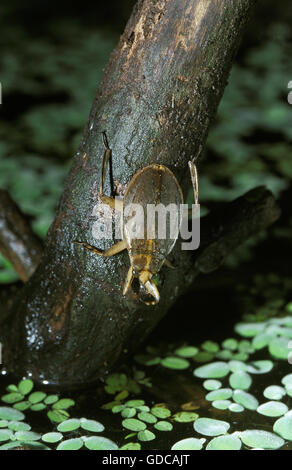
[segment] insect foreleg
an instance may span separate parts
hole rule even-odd
[[[127,248],[127,245],[125,240],[121,240],[106,250],[103,251],[85,242],[74,241],[74,243],[82,245],[85,249],[90,251],[100,256],[107,257],[109,257],[121,252],[122,251]]]

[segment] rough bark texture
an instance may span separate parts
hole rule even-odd
[[[161,270],[161,300],[158,306],[148,307],[139,301],[134,291],[124,299],[122,296],[122,287],[129,265],[128,254],[124,253],[108,259],[99,258],[74,244],[73,240],[83,240],[102,248],[110,246],[114,241],[96,241],[92,236],[92,210],[98,202],[98,187],[103,149],[101,131],[106,130],[113,153],[112,175],[119,193],[137,170],[154,161],[166,165],[175,173],[184,190],[189,179],[187,161],[196,156],[206,137],[210,122],[213,117],[227,81],[228,74],[244,27],[255,0],[139,0],[116,49],[111,57],[95,100],[83,138],[65,187],[56,218],[47,237],[44,254],[37,270],[20,293],[5,328],[1,333],[4,338],[4,363],[17,374],[30,372],[35,380],[46,380],[50,383],[65,387],[79,386],[103,376],[124,353],[134,348],[153,328],[177,298],[190,285],[198,271],[189,252],[181,252],[178,242],[171,258],[177,270]],[[237,220],[247,215],[244,210]],[[239,240],[246,238],[238,233]],[[110,191],[109,179],[106,190]],[[230,240],[229,249],[235,242]]]
[[[0,189],[0,252],[11,262],[22,281],[26,282],[32,275],[39,263],[42,251],[42,244],[38,237],[33,232],[27,219],[22,213],[6,191]]]

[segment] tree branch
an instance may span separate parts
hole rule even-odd
[[[40,260],[42,249],[42,245],[40,239],[34,234],[26,217],[11,198],[7,191],[0,190],[0,251],[11,263],[23,282],[26,282],[34,272]]]
[[[5,364],[15,373],[30,371],[35,380],[45,380],[63,387],[82,386],[107,373],[124,353],[135,348],[149,333],[170,307],[192,282],[194,267],[191,253],[181,251],[179,242],[172,253],[176,270],[161,269],[160,303],[154,307],[145,306],[138,298],[135,288],[124,299],[122,288],[129,265],[127,252],[108,259],[86,252],[72,242],[77,239],[96,244],[91,232],[93,208],[99,204],[98,193],[103,149],[100,134],[105,129],[113,152],[113,176],[119,189],[128,183],[135,172],[150,163],[156,162],[167,165],[176,175],[184,190],[189,182],[187,161],[198,154],[198,149],[204,145],[208,129],[226,84],[229,71],[254,0],[139,0],[118,45],[111,57],[92,109],[75,161],[65,187],[57,215],[48,235],[45,251],[38,268],[19,296],[5,330],[3,351]],[[98,249],[108,248],[114,240],[100,240]],[[107,179],[106,194],[110,194],[110,185]],[[9,330],[14,332],[13,339],[9,336]],[[232,247],[231,237],[227,245]]]

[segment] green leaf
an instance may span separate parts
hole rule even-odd
[[[121,416],[124,418],[131,418],[135,416],[136,414],[136,409],[134,408],[124,408],[121,413]]]
[[[49,410],[47,414],[48,418],[53,422],[58,423],[60,423],[68,419],[69,415],[65,410]]]
[[[181,347],[175,350],[174,353],[179,356],[185,358],[190,358],[194,356],[199,352],[198,348],[191,346],[183,346],[185,347]]]
[[[241,405],[245,408],[251,410],[255,410],[258,408],[259,404],[257,399],[252,395],[244,391],[240,390],[235,390],[233,394],[233,400],[237,403]]]
[[[22,412],[12,408],[6,407],[0,407],[0,419],[1,419],[9,421],[20,421],[24,420],[25,416]]]
[[[180,358],[174,356],[172,357],[167,357],[161,360],[161,365],[165,367],[166,368],[177,370],[182,370],[188,368],[190,364],[186,359]]]
[[[29,431],[17,431],[15,434],[16,439],[22,441],[30,441],[39,440],[41,437],[41,435],[35,432]]]
[[[197,413],[189,411],[180,411],[182,412],[178,412],[175,414],[173,416],[174,421],[182,423],[190,422],[194,422],[199,416]]]
[[[79,419],[72,418],[61,422],[57,427],[57,430],[60,432],[68,432],[76,430],[80,428],[80,424],[81,424]]]
[[[229,367],[227,363],[218,361],[219,362],[215,362],[205,365],[201,366],[194,370],[194,375],[200,378],[205,378],[205,379],[209,378],[211,379],[222,378],[229,374]]]
[[[257,412],[265,416],[274,417],[278,417],[283,415],[287,413],[288,412],[288,408],[286,404],[276,401],[270,401],[260,405],[257,409]]]
[[[42,435],[42,439],[44,442],[53,443],[59,442],[63,437],[63,435],[59,432],[50,432]]]
[[[231,435],[227,435],[225,436],[219,436],[212,439],[208,444],[206,448],[206,450],[240,450],[242,445],[241,441],[237,436]]]
[[[284,445],[284,440],[272,433],[266,431],[260,430],[247,430],[240,433],[240,437],[243,443],[249,447],[253,448],[270,449],[278,449]]]
[[[201,450],[206,439],[202,438],[203,439],[190,438],[186,438],[175,443],[171,448],[171,450]]]
[[[210,340],[206,341],[202,344],[202,349],[210,353],[217,353],[219,350],[220,349],[218,344],[212,341],[208,341]]]
[[[10,393],[5,395],[1,397],[1,400],[6,403],[11,404],[21,401],[23,399],[23,395],[17,392],[12,392]]]
[[[29,394],[32,390],[34,386],[33,381],[29,379],[26,379],[19,382],[18,387],[19,392],[23,395]]]
[[[80,420],[81,428],[88,431],[93,432],[102,432],[104,429],[104,425],[97,421],[84,418],[81,418]]]
[[[53,404],[53,409],[58,410],[65,410],[75,405],[75,401],[71,399],[69,399],[63,398],[65,399],[61,399],[57,402]]]
[[[13,435],[13,432],[11,430],[7,429],[0,429],[0,442],[1,442],[5,441],[10,440]]]
[[[198,418],[194,423],[194,427],[195,431],[206,436],[217,436],[221,434],[226,434],[230,427],[229,423],[224,421],[212,419],[210,418]]]
[[[59,398],[58,395],[48,395],[44,400],[44,402],[46,405],[50,405],[55,403],[57,402]]]
[[[220,389],[212,391],[207,394],[205,398],[207,401],[224,400],[226,400],[232,397],[233,392],[232,389],[228,388],[223,388],[225,389]]]
[[[137,408],[144,405],[145,403],[145,401],[143,400],[130,400],[125,403],[126,406],[131,407]]]
[[[10,421],[8,424],[9,429],[10,429],[13,431],[29,431],[31,428],[32,427],[28,424],[23,422],[17,421]]]
[[[130,442],[126,444],[121,447],[120,446],[120,450],[132,450],[136,451],[137,450],[141,450],[141,444],[139,443]]]
[[[154,428],[160,431],[172,431],[173,427],[174,426],[170,423],[166,421],[158,421],[155,425],[154,423]]]
[[[40,402],[46,397],[46,393],[42,392],[34,392],[29,395],[28,399],[31,404],[35,404]]]
[[[78,450],[82,448],[83,446],[83,440],[80,438],[72,438],[74,439],[69,439],[61,442],[57,447],[56,450]]]
[[[203,385],[206,390],[213,391],[221,388],[222,384],[219,380],[212,379],[208,379],[204,381]]]
[[[170,417],[171,415],[171,411],[168,409],[163,407],[155,406],[151,409],[151,413],[156,417],[160,419],[164,419]]]
[[[139,431],[137,436],[140,441],[145,442],[150,441],[155,439],[156,437],[154,433],[146,429],[147,430],[141,431]]]
[[[14,404],[13,407],[14,408],[21,411],[24,411],[31,407],[31,403],[28,401],[21,401],[21,402]]]
[[[292,441],[292,415],[288,414],[286,416],[282,417],[275,422],[273,427],[273,431],[278,434],[284,439],[289,440],[287,441]]]
[[[82,438],[86,447],[90,450],[118,450],[118,447],[116,443],[111,440],[101,436],[97,436],[87,437],[83,436]]]
[[[157,418],[151,413],[147,412],[141,412],[138,414],[138,418],[143,421],[150,424],[153,424],[157,422]]]
[[[41,411],[45,409],[46,409],[46,405],[43,403],[37,403],[32,405],[31,404],[30,410],[33,411]]]
[[[252,383],[252,379],[250,375],[244,371],[239,371],[232,373],[229,378],[229,382],[230,386],[234,389],[248,390],[250,387]]]
[[[130,419],[124,419],[122,422],[122,424],[125,428],[136,432],[141,431],[146,429],[146,427],[145,423],[137,419],[133,418],[128,418]]]

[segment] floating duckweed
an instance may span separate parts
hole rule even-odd
[[[198,348],[191,346],[184,346],[186,347],[182,347],[175,350],[175,354],[181,357],[187,358],[195,356],[198,352],[199,351]]]
[[[229,378],[229,382],[230,386],[234,389],[248,390],[251,386],[252,380],[251,376],[247,373],[243,371],[239,371],[232,373]]]
[[[146,429],[147,430],[139,431],[137,436],[140,441],[145,442],[150,441],[155,439],[156,437],[154,433]]]
[[[118,447],[116,443],[109,439],[101,436],[94,436],[88,437],[83,435],[81,439],[84,443],[85,447],[89,449],[90,450],[118,450]],[[58,449],[61,450],[63,449]]]
[[[65,410],[49,410],[47,414],[50,420],[56,423],[60,423],[68,419],[69,415]]]
[[[203,363],[208,362],[214,359],[214,354],[206,351],[199,351],[193,358],[193,360],[196,362]]]
[[[9,440],[13,437],[13,432],[11,430],[7,429],[0,429],[0,442],[3,442]]]
[[[257,399],[252,395],[242,390],[235,390],[233,393],[233,400],[237,403],[243,406],[244,408],[252,410],[256,410],[258,408],[259,404]]]
[[[269,344],[269,351],[271,355],[278,359],[283,359],[287,360],[288,359],[289,345],[289,339],[287,338],[281,337],[277,337],[272,340]]]
[[[286,392],[289,397],[292,397],[292,385],[287,385],[286,388]]]
[[[280,386],[274,385],[270,385],[272,386],[268,386],[264,391],[263,394],[265,397],[266,398],[272,400],[279,400],[284,396],[286,395],[286,392],[284,388]]]
[[[281,383],[286,386],[288,385],[292,385],[292,373],[291,373],[287,375],[282,378]]]
[[[232,402],[229,400],[216,400],[212,402],[212,406],[217,409],[224,410],[228,409]]]
[[[31,405],[30,410],[33,411],[41,411],[45,409],[46,407],[47,406],[43,403],[36,403],[38,404]]]
[[[83,440],[80,438],[72,438],[74,439],[70,439],[63,441],[58,445],[56,450],[77,450],[81,449],[82,446],[83,448]]]
[[[252,374],[263,374],[267,373],[271,371],[274,365],[272,361],[268,360],[257,360],[259,361],[254,361],[250,363],[247,367],[247,371]]]
[[[244,407],[241,405],[237,403],[233,403],[229,406],[229,410],[233,412],[240,412],[244,411]]]
[[[7,428],[8,426],[8,421],[6,420],[0,420],[0,428]]]
[[[124,419],[122,422],[122,424],[125,428],[135,432],[142,431],[146,429],[146,424],[143,422],[137,419],[133,418],[128,418],[130,419]]]
[[[181,370],[188,368],[190,364],[188,360],[181,358],[173,356],[174,357],[167,357],[161,360],[160,364],[165,367],[170,369]]]
[[[53,409],[58,410],[66,410],[71,407],[75,405],[75,401],[71,399],[65,398],[64,399],[60,399],[60,400],[53,404]]]
[[[19,392],[23,395],[29,394],[33,388],[34,386],[33,382],[29,379],[26,379],[19,382],[18,387]]]
[[[57,402],[59,398],[58,395],[51,395],[47,396],[44,400],[44,403],[48,405],[49,405],[53,404]]]
[[[236,339],[232,338],[229,338],[224,341],[223,340],[222,346],[225,350],[226,349],[233,351],[237,349],[238,347],[238,342]]]
[[[194,422],[199,416],[197,413],[189,411],[184,411],[180,412],[177,412],[174,416],[173,414],[173,419],[177,422],[185,423],[188,422]]]
[[[44,442],[53,443],[59,442],[63,437],[63,436],[61,433],[57,432],[50,432],[43,435],[42,434],[42,439]]]
[[[284,440],[274,434],[273,433],[261,430],[247,430],[240,433],[240,437],[243,443],[249,447],[253,448],[270,449],[278,449],[284,445]]]
[[[248,360],[249,356],[246,352],[239,352],[235,354],[232,355],[234,356],[232,356],[234,360],[240,361],[244,361]]]
[[[199,418],[194,422],[194,427],[195,431],[206,436],[217,436],[223,434],[224,434],[229,430],[230,426],[230,424],[224,421],[212,419],[210,418]]]
[[[238,344],[238,350],[241,352],[248,353],[252,353],[254,352],[254,348],[252,346],[251,342],[248,340],[240,340]]]
[[[39,440],[41,437],[41,435],[35,432],[29,431],[18,431],[15,433],[15,437],[17,440],[24,441],[32,441]]]
[[[132,450],[136,451],[137,450],[141,450],[141,445],[140,443],[130,442],[126,444],[119,448],[121,449],[118,450]]]
[[[203,382],[204,389],[211,391],[218,390],[220,387],[221,389],[222,383],[218,380],[212,379],[208,379]]]
[[[173,425],[170,423],[166,421],[158,421],[154,426],[154,428],[160,431],[171,431],[173,429]]]
[[[283,415],[288,412],[288,406],[283,403],[276,401],[270,401],[260,405],[257,409],[257,412],[265,416],[274,417],[278,417]]]
[[[209,401],[220,400],[226,400],[232,397],[233,392],[232,389],[228,388],[223,388],[225,389],[220,389],[212,391],[207,394],[205,398]]]
[[[240,450],[242,445],[241,441],[237,436],[231,435],[227,435],[225,436],[221,436],[213,438],[208,444],[206,448],[206,450]]]
[[[252,341],[252,345],[256,351],[264,348],[269,344],[273,337],[271,334],[266,333],[262,333],[254,337]]]
[[[124,418],[131,418],[135,416],[136,414],[136,409],[134,408],[123,408],[121,412],[121,416]],[[116,408],[118,407],[113,407]]]
[[[23,422],[17,421],[10,421],[8,424],[8,428],[13,431],[29,431],[31,428],[32,427],[28,424]]]
[[[136,408],[144,405],[145,403],[145,401],[143,400],[129,400],[124,404],[129,407],[134,407]],[[122,405],[121,405],[122,407],[124,406]]]
[[[20,421],[24,420],[25,416],[21,411],[12,408],[6,407],[0,407],[0,418],[1,420],[14,421]]]
[[[273,431],[280,435],[283,438],[287,440],[292,441],[292,415],[288,414],[286,416],[282,417],[275,422],[273,427]]]
[[[156,417],[160,419],[164,419],[169,417],[170,415],[171,417],[171,412],[169,409],[157,406],[156,406],[151,409],[151,413]]]
[[[147,423],[148,423],[152,424],[157,422],[157,418],[151,413],[147,412],[142,412],[138,414],[138,418],[143,421]]]
[[[235,332],[244,337],[253,337],[264,331],[266,324],[266,323],[262,322],[264,323],[240,323],[235,326]]]
[[[216,358],[223,360],[228,360],[232,358],[232,351],[228,350],[221,350],[223,351],[219,351],[216,355]]]
[[[88,431],[93,432],[102,432],[104,429],[104,425],[99,422],[94,420],[83,418],[81,418],[80,421],[81,428]]]
[[[202,345],[202,349],[208,352],[213,353],[217,353],[219,350],[220,349],[218,344],[212,341],[205,341]]]
[[[231,372],[245,371],[247,367],[247,366],[244,362],[237,360],[230,360],[228,364]]]
[[[13,409],[14,408],[20,411],[24,411],[31,407],[31,403],[28,401],[23,401],[16,403],[13,405]]]
[[[23,395],[21,393],[17,392],[12,392],[10,393],[5,395],[1,397],[1,400],[6,403],[8,404],[12,404],[18,402],[23,399]]]
[[[194,375],[200,378],[222,378],[229,374],[229,368],[226,362],[217,361],[219,362],[214,362],[200,367],[194,370]]]
[[[206,439],[187,438],[177,442],[172,446],[171,450],[201,450],[206,440]]]
[[[29,395],[28,400],[31,404],[35,404],[40,402],[46,397],[46,393],[42,392],[34,392]]]
[[[61,432],[68,432],[73,431],[79,429],[80,425],[80,420],[78,419],[73,419],[73,418],[64,421],[57,426],[57,430]]]

